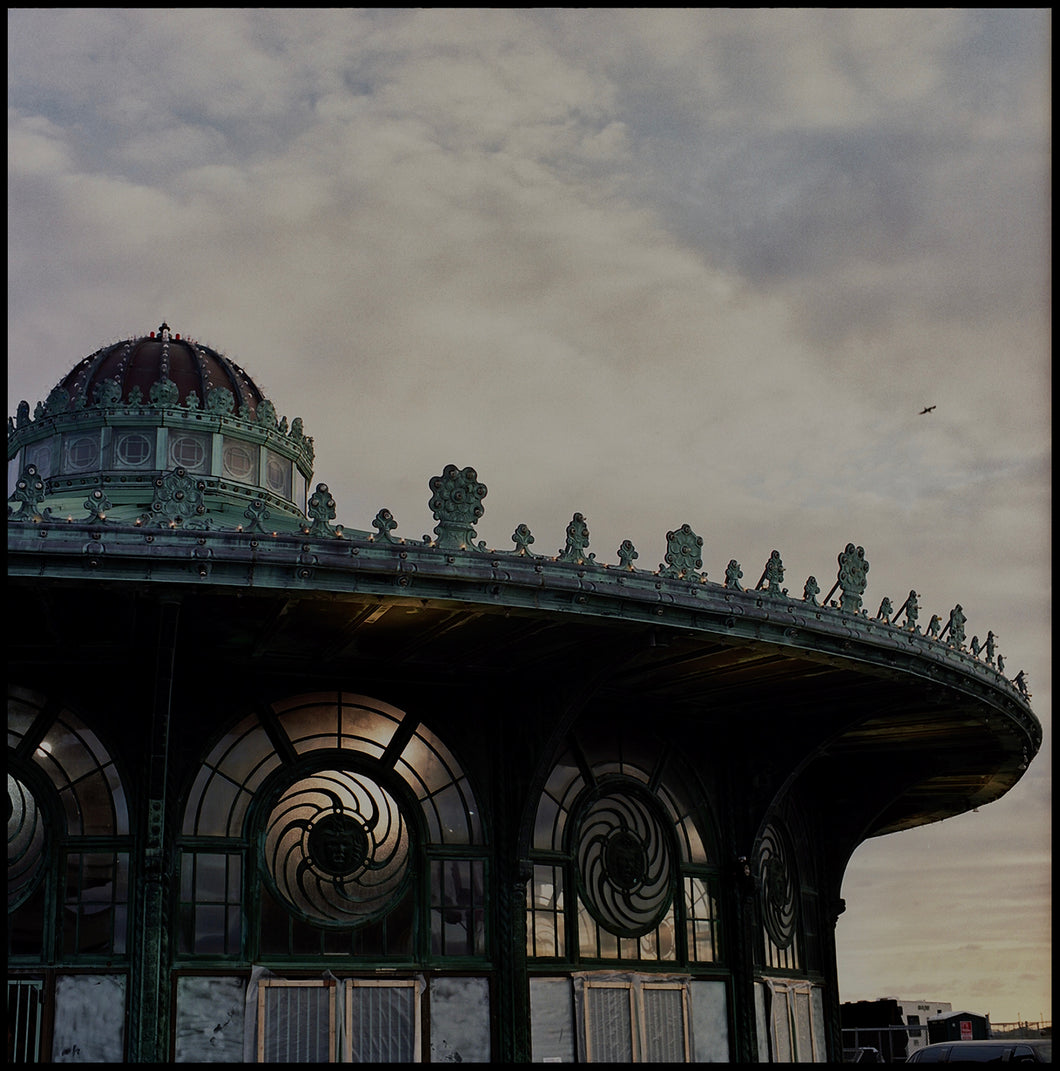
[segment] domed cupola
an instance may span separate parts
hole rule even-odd
[[[306,489],[312,479],[313,441],[304,434],[300,417],[288,424],[243,369],[216,350],[175,333],[164,323],[149,335],[109,344],[83,359],[58,383],[31,416],[28,403],[21,401],[15,420],[9,418],[8,459],[17,479],[30,469],[41,485],[51,515],[83,515],[86,494],[106,498],[111,521],[174,523],[173,510],[160,507],[162,481],[175,472],[195,486],[195,516],[175,520],[201,524],[205,515],[228,514],[223,525],[235,527],[249,506],[259,514],[267,509],[277,528],[297,528],[305,519]]]
[[[101,397],[119,400],[128,406],[152,401],[152,395],[191,409],[206,406],[215,389],[231,394],[233,412],[254,420],[259,402],[265,401],[261,392],[245,372],[229,359],[210,348],[175,333],[164,323],[147,337],[128,340],[110,345],[83,359],[55,388],[45,408],[62,408],[64,396],[69,399],[68,406],[79,408],[95,403]]]

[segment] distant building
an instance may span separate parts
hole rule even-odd
[[[928,1023],[929,1042],[976,1040],[983,1040],[990,1037],[990,1024],[987,1016],[965,1011],[949,1012],[930,1019]]]
[[[907,1050],[909,1054],[930,1043],[929,1033],[926,1028],[927,1020],[952,1012],[952,1004],[948,1002],[934,1002],[921,999],[917,1000],[893,998],[896,1002],[898,1010],[906,1025],[912,1028],[907,1032],[908,1042]]]
[[[844,1035],[844,1048],[867,1046],[879,1049],[887,1061],[904,1058],[936,1039],[929,1031],[928,1022],[951,1012],[952,1003],[894,997],[887,997],[874,1001],[848,1002],[841,1005],[841,1018]]]
[[[327,485],[313,482],[314,444],[226,356],[162,328],[100,349],[81,360],[34,410],[24,401],[8,424],[8,1059],[99,1062],[552,1061],[838,1062],[842,1048],[834,931],[846,863],[864,839],[937,821],[1002,797],[1022,776],[1043,738],[1021,680],[1008,681],[992,649],[967,648],[956,611],[947,630],[920,629],[915,592],[899,610],[862,608],[867,559],[852,543],[838,556],[839,577],[786,589],[779,551],[745,575],[737,560],[708,580],[702,536],[666,517],[664,562],[623,542],[612,565],[590,552],[586,518],[544,537],[519,524],[507,549],[487,549],[476,533],[486,489],[473,469],[449,464],[428,480],[435,535],[404,538],[384,507],[365,530],[340,527]],[[389,443],[381,442],[351,465],[385,465]],[[707,460],[690,447],[673,464],[693,474]],[[476,414],[451,412],[455,437]]]

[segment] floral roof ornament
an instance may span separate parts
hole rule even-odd
[[[312,522],[308,534],[312,536],[333,536],[337,534],[336,528],[329,523],[336,517],[335,503],[326,484],[320,483],[309,500],[306,512]]]
[[[586,552],[589,542],[589,530],[584,517],[581,513],[575,512],[566,530],[566,546],[559,552],[557,560],[580,564],[595,563],[595,554]]]
[[[841,588],[840,608],[855,613],[861,612],[862,598],[867,585],[866,575],[870,566],[865,557],[864,548],[848,542],[845,549],[838,556],[839,570],[837,580],[825,601],[831,598],[837,588]]]
[[[633,563],[639,556],[633,544],[629,539],[624,539],[617,551],[620,567],[632,571],[634,568]]]
[[[263,499],[254,499],[247,507],[243,513],[248,522],[244,527],[243,531],[254,533],[266,533],[265,521],[270,519],[271,513]]]
[[[678,529],[667,532],[667,551],[665,555],[665,564],[660,564],[659,575],[671,578],[697,578],[707,575],[698,573],[702,566],[701,549],[703,545],[703,538],[695,533],[686,522]]]
[[[93,490],[83,504],[83,508],[88,512],[90,521],[104,522],[106,518],[106,513],[113,505],[101,487]]]
[[[756,585],[755,590],[762,590],[764,584],[767,596],[779,597],[787,594],[787,590],[781,587],[784,577],[784,567],[778,551],[774,549],[771,553],[770,557],[765,566],[762,576]]]
[[[531,544],[535,541],[528,526],[524,523],[520,523],[513,533],[512,538],[515,545],[515,553],[528,557],[536,557],[529,549]]]
[[[383,507],[377,514],[372,523],[378,532],[381,539],[387,542],[394,543],[401,541],[390,534],[398,526],[398,522],[394,519],[393,515],[389,509]]]
[[[724,586],[729,589],[739,591],[743,590],[742,586],[739,581],[743,576],[742,569],[739,562],[735,559],[731,559],[726,568],[725,575]]]
[[[158,477],[154,482],[155,488],[151,511],[147,518],[150,523],[163,527],[206,527],[204,496],[206,488],[205,482],[190,475],[185,468],[178,466],[170,472]]]
[[[15,521],[30,520],[37,516],[48,516],[49,510],[40,511],[38,508],[45,497],[45,484],[39,473],[37,466],[31,463],[25,466],[8,501],[17,503],[17,508],[8,510],[8,518]]]
[[[481,501],[487,494],[487,487],[479,481],[475,470],[470,467],[459,469],[455,464],[447,464],[441,475],[432,477],[429,482],[429,487],[432,492],[429,507],[438,523],[434,531],[437,537],[437,547],[445,549],[463,549],[485,551],[485,542],[475,544],[477,533],[473,526],[485,514]]]

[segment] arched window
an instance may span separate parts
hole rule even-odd
[[[760,1041],[767,1045],[773,1062],[800,1062],[820,1060],[825,1052],[823,994],[818,929],[818,896],[811,855],[798,849],[808,842],[798,808],[789,800],[763,823],[755,846],[755,870],[761,937],[755,954],[761,968],[761,981],[757,983],[756,1008]]]
[[[487,858],[482,820],[473,790],[458,761],[434,733],[405,712],[379,701],[346,693],[327,693],[296,697],[258,709],[221,735],[204,759],[186,798],[181,825],[178,956],[288,961],[338,955],[418,964],[487,956],[489,936],[485,908]]]
[[[530,855],[534,870],[528,894],[527,955],[533,960],[558,960],[573,964],[606,961],[640,965],[717,964],[722,958],[717,860],[710,853],[705,809],[692,779],[678,758],[653,741],[639,740],[635,745],[606,734],[593,737],[571,734],[545,785],[536,810]]]
[[[8,958],[20,962],[85,964],[121,962],[127,955],[130,890],[131,835],[124,783],[107,747],[79,716],[26,689],[11,689],[8,699],[8,787],[9,791]]]

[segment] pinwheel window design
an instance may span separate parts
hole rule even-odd
[[[362,773],[329,770],[294,782],[282,795],[267,818],[263,849],[264,875],[282,901],[303,917],[319,926],[349,927],[385,913],[409,879],[410,831],[399,805],[387,790]]]
[[[652,800],[634,784],[614,787],[587,803],[580,818],[576,855],[580,895],[590,915],[609,931],[623,937],[641,937],[659,925],[669,908],[673,892],[673,852]]]
[[[770,822],[764,829],[759,841],[756,859],[766,965],[774,969],[797,970],[802,968],[799,934],[799,884],[792,850],[787,836],[778,822]]]
[[[719,963],[721,954],[717,866],[707,849],[706,831],[700,828],[705,812],[690,774],[678,759],[647,740],[632,748],[623,742],[583,743],[572,734],[552,769],[537,806],[531,850],[532,874],[527,891],[527,955],[534,959],[580,962],[603,960],[637,963]]]
[[[234,955],[243,949],[254,955],[354,955],[404,959],[486,955],[487,936],[482,892],[486,885],[486,846],[479,808],[467,777],[454,756],[433,732],[409,714],[380,701],[347,693],[322,693],[292,698],[258,709],[223,734],[206,757],[188,793],[182,822],[181,955]]]

